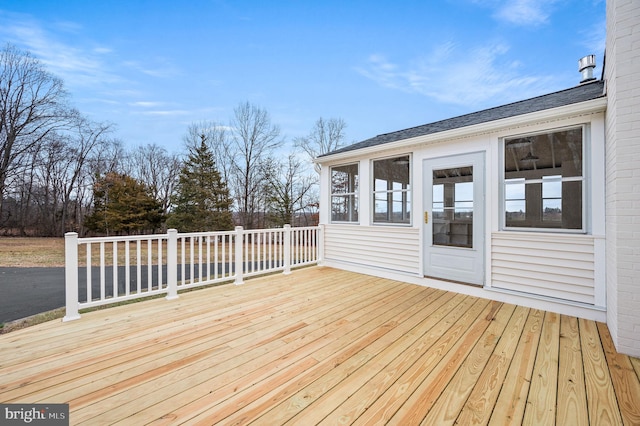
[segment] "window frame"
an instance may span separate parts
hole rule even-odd
[[[499,227],[501,231],[572,234],[588,234],[590,219],[588,206],[590,206],[590,156],[591,142],[590,127],[588,123],[579,124],[541,130],[519,134],[508,135],[499,138],[499,194],[500,203],[499,210],[500,214]],[[581,129],[582,133],[582,145],[581,176],[569,176],[561,178],[559,182],[581,182],[581,201],[582,219],[581,228],[576,229],[557,227],[546,227],[506,226],[506,192],[507,180],[505,174],[506,141],[511,139],[537,136],[552,133],[574,130]],[[529,183],[543,183],[542,176],[540,179],[529,179]],[[541,186],[541,196],[540,203],[544,202]],[[527,184],[527,179],[523,178],[525,189]],[[539,223],[544,223],[542,215]],[[531,182],[537,180],[541,182]]]
[[[353,162],[342,164],[334,165],[329,168],[329,219],[330,223],[355,224],[359,224],[360,220],[360,182],[361,178],[360,171],[360,162]],[[357,171],[357,181],[355,189],[353,192],[334,192],[333,179],[333,172],[335,168],[347,167],[350,166],[355,166]],[[342,197],[346,198],[350,197],[354,197],[354,201],[353,206],[355,207],[356,219],[352,220],[333,220],[333,201],[334,197]],[[346,215],[353,219],[353,209]]]
[[[370,191],[371,200],[370,205],[371,209],[370,216],[370,223],[375,226],[393,226],[412,227],[413,221],[413,168],[412,153],[404,153],[395,155],[377,158],[370,160]],[[408,175],[409,181],[406,188],[395,190],[393,188],[382,191],[376,191],[375,163],[379,161],[384,161],[402,158],[407,156],[408,162]],[[401,201],[406,208],[403,207],[403,212],[409,216],[408,221],[397,222],[392,220],[384,221],[380,221],[376,219],[376,194],[387,194],[387,203],[393,205],[394,202],[393,193],[402,193]],[[393,218],[393,213],[390,217]]]

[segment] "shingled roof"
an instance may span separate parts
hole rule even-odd
[[[320,156],[321,157],[375,146],[412,138],[465,127],[530,113],[587,101],[604,96],[604,81],[598,80],[593,82],[580,85],[572,88],[488,109],[452,118],[377,136],[339,149]]]

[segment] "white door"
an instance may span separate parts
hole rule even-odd
[[[484,220],[485,210],[484,201],[485,181],[484,152],[424,160],[423,165],[424,211],[424,276],[439,278],[473,284],[483,285],[485,272],[484,255]]]

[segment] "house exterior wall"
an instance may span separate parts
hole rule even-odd
[[[503,124],[497,123],[493,129],[448,137],[446,134],[403,142],[403,146],[381,146],[377,151],[363,152],[355,151],[322,162],[321,222],[324,226],[324,261],[327,265],[507,302],[603,321],[605,317],[604,162],[604,99],[597,108],[582,111],[573,107],[558,110],[556,115],[539,118],[536,114]],[[584,124],[588,132],[585,156],[588,221],[586,234],[503,231],[500,226],[501,206],[501,146],[503,138],[521,134],[540,132]],[[483,287],[460,284],[425,277],[423,213],[425,209],[422,165],[424,160],[467,154],[485,152],[485,214],[484,219],[485,283]],[[410,225],[383,225],[373,223],[371,165],[373,160],[410,154],[412,169],[412,221]],[[359,219],[357,223],[332,223],[330,219],[330,167],[355,163],[359,165]]]
[[[640,215],[640,168],[640,76],[640,2],[633,0],[608,0],[607,5],[607,29],[605,77],[607,86],[606,143],[606,211],[607,234],[606,242],[607,322],[618,351],[634,356],[640,356]]]
[[[574,301],[596,306],[596,278],[595,239],[590,235],[563,235],[531,233],[525,240],[520,232],[498,232],[492,234],[491,255],[491,284],[493,288],[532,293],[543,296]]]
[[[418,274],[420,266],[420,240],[419,229],[415,227],[354,226],[348,225],[329,224],[324,227],[324,259],[331,259],[353,264],[409,274]]]

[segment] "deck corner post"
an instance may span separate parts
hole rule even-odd
[[[78,233],[74,232],[69,232],[65,234],[65,315],[62,320],[64,322],[80,319],[79,309],[78,290]],[[92,265],[87,265],[88,269]]]
[[[235,262],[235,285],[244,284],[243,277],[244,268],[243,259],[243,240],[244,234],[242,226],[235,226]]]
[[[284,269],[283,274],[287,275],[291,273],[291,240],[292,242],[291,235],[291,227],[289,224],[285,224],[284,227]]]
[[[167,251],[167,293],[166,300],[173,300],[178,298],[177,287],[177,237],[178,233],[176,229],[168,229],[167,234],[168,234]]]

